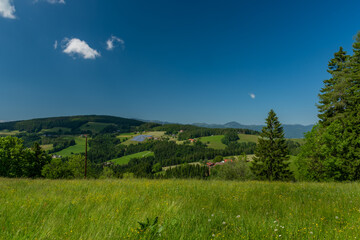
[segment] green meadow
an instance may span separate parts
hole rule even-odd
[[[72,146],[71,146],[56,153],[57,154],[62,156],[65,157],[69,156],[73,154],[84,153],[85,151],[85,138],[81,137],[75,137],[75,141],[76,145]],[[89,145],[88,148],[89,150]]]
[[[150,151],[142,151],[144,152],[139,152],[134,154],[128,155],[118,158],[110,160],[109,162],[114,162],[114,164],[119,165],[127,164],[131,159],[136,158],[141,158],[145,157],[154,156],[154,153]]]
[[[199,138],[200,141],[207,144],[209,148],[220,149],[225,149],[226,147],[226,145],[221,142],[221,141],[224,136],[225,135],[216,135],[212,136],[204,137]],[[252,142],[257,143],[258,140],[258,136],[257,135],[239,134],[238,133],[239,138],[238,142]]]
[[[189,180],[143,180],[139,179],[117,180],[44,180],[0,179],[0,239],[202,239],[355,239],[360,236],[360,183],[307,183],[261,182],[211,181]],[[146,222],[147,217],[152,224],[157,216],[158,223],[139,229],[139,222]]]

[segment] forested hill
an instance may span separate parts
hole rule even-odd
[[[284,133],[286,138],[302,138],[304,137],[304,133],[311,131],[313,125],[309,125],[291,124],[283,124]],[[228,122],[230,123],[222,124],[217,124],[197,123],[192,124],[199,127],[214,128],[226,128],[245,129],[249,129],[257,131],[261,131],[263,127],[263,125],[244,125],[237,122]]]
[[[6,129],[12,131],[16,130],[20,131],[35,132],[39,132],[43,130],[56,131],[56,132],[61,131],[65,133],[82,133],[107,132],[112,132],[116,131],[123,132],[127,132],[132,130],[136,127],[146,124],[144,122],[137,120],[118,117],[111,116],[95,115],[85,115],[83,116],[73,116],[59,117],[43,118],[19,121],[6,122],[0,123],[0,130]]]

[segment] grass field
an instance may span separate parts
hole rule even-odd
[[[53,149],[53,144],[46,144],[44,145],[40,145],[42,149],[46,151],[49,150]]]
[[[209,142],[208,146],[209,148],[220,149],[225,149],[226,147],[226,145],[221,142],[221,139],[225,136],[223,135],[215,135],[213,136],[203,137],[199,138],[200,141],[204,143],[208,143]],[[238,142],[253,142],[257,143],[258,137],[257,135],[238,134],[240,139],[239,138]]]
[[[150,151],[144,151],[142,152],[141,152],[125,156],[124,156],[120,158],[110,160],[110,162],[114,162],[114,164],[119,165],[127,164],[132,158],[139,158],[151,156],[154,156],[154,153]]]
[[[289,183],[178,180],[34,180],[0,179],[0,239],[172,239],[342,239],[357,239],[360,235],[360,183]],[[151,238],[149,229],[141,232],[137,230],[139,226],[138,221],[144,222],[148,217],[153,221],[156,216],[160,221],[152,228],[158,232],[157,237]]]
[[[259,136],[257,135],[240,134],[239,134],[238,135],[240,139],[239,138],[238,142],[252,142],[257,143],[258,141]]]
[[[226,145],[221,142],[221,139],[225,136],[223,135],[215,135],[213,136],[203,137],[199,138],[200,141],[207,144],[209,148],[220,149],[225,149]]]
[[[71,146],[56,153],[54,154],[60,155],[65,157],[70,156],[73,154],[76,154],[85,152],[85,138],[81,137],[75,137],[75,140],[76,144],[77,145]],[[90,149],[88,145],[88,150]]]
[[[19,133],[20,133],[20,132],[16,130],[17,131],[2,130],[0,130],[0,136],[10,136],[15,135]]]

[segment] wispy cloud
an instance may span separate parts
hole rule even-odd
[[[39,1],[46,2],[47,2],[51,4],[65,4],[66,3],[65,0],[34,0],[34,3],[41,2]]]
[[[15,13],[15,8],[12,0],[0,0],[0,16],[4,17],[5,18],[14,19],[17,17],[13,14]]]
[[[125,48],[125,44],[124,40],[121,39],[115,36],[110,36],[112,37],[108,39],[106,43],[107,45],[107,50],[113,50],[116,46],[120,45],[122,48],[123,49]]]
[[[252,99],[256,99],[254,98],[256,97],[254,93],[251,93],[249,94]]]
[[[70,39],[66,38],[63,40],[64,44],[63,48],[64,48],[63,52],[71,56],[75,56],[77,55],[85,59],[94,59],[101,56],[99,52],[94,49],[91,48],[86,42],[76,38],[75,38]]]
[[[56,39],[53,46],[55,50],[56,48],[57,50],[58,45],[58,41]]]

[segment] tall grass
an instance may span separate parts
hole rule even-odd
[[[33,180],[0,179],[0,239],[354,239],[360,236],[360,183],[288,183],[175,180]],[[151,223],[158,216],[160,221],[153,227],[155,234],[151,235],[151,228],[140,231],[138,221],[145,222],[148,217]]]

